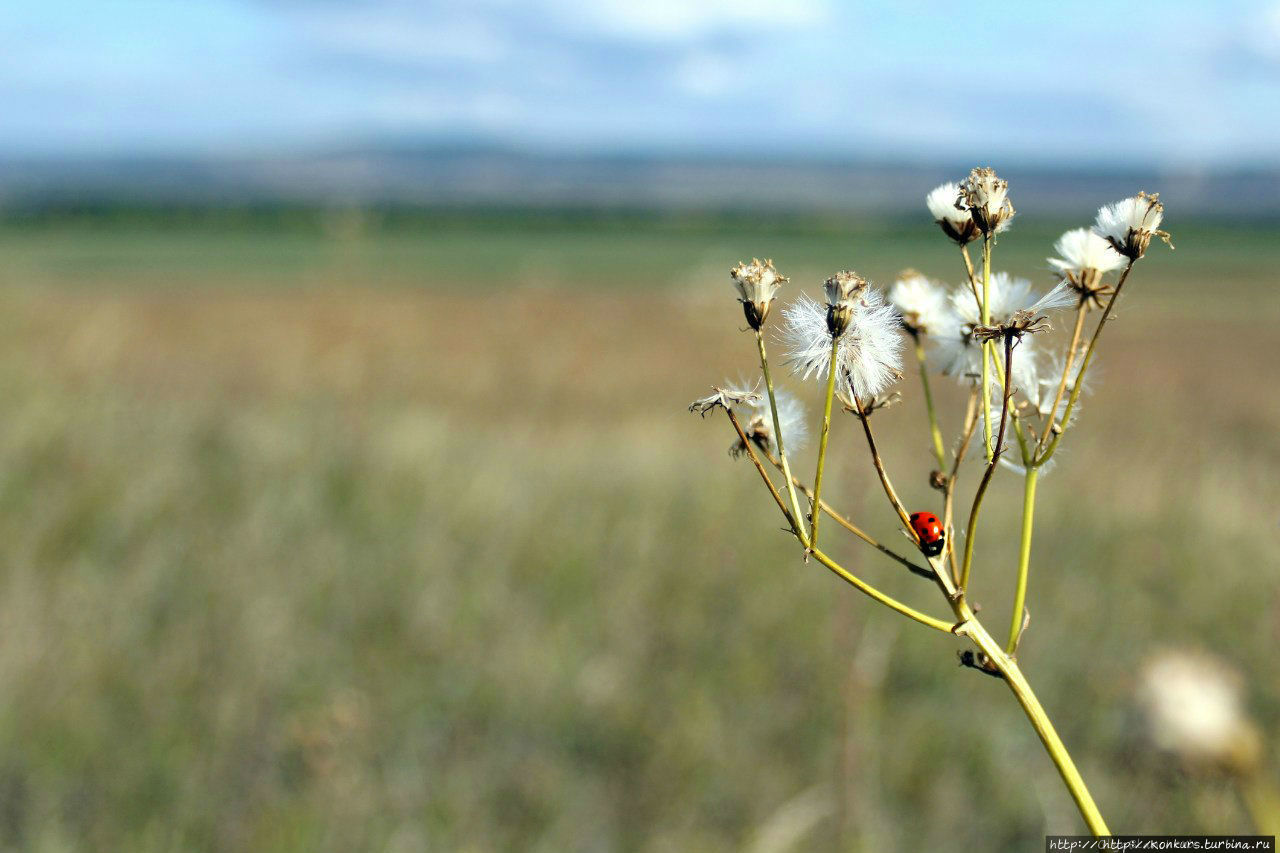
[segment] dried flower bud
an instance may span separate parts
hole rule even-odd
[[[729,271],[739,294],[739,300],[743,307],[744,314],[751,328],[758,331],[763,326],[778,291],[788,279],[778,273],[769,258],[762,262],[754,257],[751,263],[741,262]]]
[[[867,281],[853,271],[841,271],[826,280],[824,288],[827,299],[827,322],[829,332],[834,339],[840,337],[848,327],[853,315],[856,302],[862,292],[868,285]]]
[[[959,207],[960,191],[959,185],[955,183],[946,183],[937,187],[926,196],[926,204],[935,221],[947,237],[963,247],[978,237],[979,231],[968,211]]]
[[[991,168],[975,168],[960,186],[960,194],[956,204],[958,209],[967,211],[980,232],[989,235],[999,231],[1013,216],[1015,211],[1008,197],[1008,181],[999,178]]]
[[[1133,261],[1143,257],[1153,236],[1158,236],[1172,248],[1168,233],[1158,229],[1163,217],[1163,205],[1159,200],[1159,194],[1140,192],[1138,196],[1125,199],[1099,209],[1093,231],[1108,241],[1117,252]]]

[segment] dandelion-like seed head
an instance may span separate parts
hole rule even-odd
[[[788,279],[778,273],[770,259],[763,261],[754,258],[750,263],[741,262],[729,271],[739,295],[739,299],[748,323],[753,330],[758,330],[763,326],[778,291]]]
[[[982,167],[973,169],[968,177],[959,186],[960,194],[956,204],[959,210],[967,210],[979,230],[985,234],[993,234],[1002,229],[1014,215],[1015,211],[1008,197],[1009,182],[999,178],[992,168]]]
[[[1256,767],[1262,753],[1258,730],[1243,708],[1241,676],[1223,662],[1198,652],[1177,651],[1162,653],[1146,663],[1140,676],[1137,691],[1138,702],[1144,714],[1148,736],[1157,748],[1176,755],[1193,768],[1249,773]]]
[[[1108,240],[1088,228],[1078,228],[1066,232],[1059,238],[1054,247],[1060,257],[1048,258],[1048,262],[1079,295],[1082,300],[1088,300],[1101,307],[1101,297],[1111,292],[1111,288],[1102,283],[1103,276],[1124,266],[1125,258],[1116,251]]]
[[[962,246],[976,239],[979,234],[978,228],[968,210],[960,207],[960,186],[954,182],[942,184],[926,195],[926,204],[935,221],[946,235],[950,239]]]
[[[1167,244],[1171,246],[1168,233],[1159,229],[1163,216],[1164,205],[1159,201],[1159,194],[1141,192],[1136,196],[1099,208],[1093,231],[1108,241],[1118,253],[1131,260],[1137,260],[1144,255],[1153,236],[1158,236]]]
[[[892,306],[887,305],[879,291],[867,286],[852,304],[849,324],[838,340],[835,356],[835,368],[839,379],[860,399],[879,395],[900,377],[902,339],[899,316]],[[789,364],[795,373],[805,379],[816,376],[826,380],[832,367],[832,334],[827,323],[827,310],[804,295],[784,309],[783,341]]]
[[[981,346],[978,336],[979,332],[999,338],[1007,334],[1020,338],[1018,357],[1014,359],[1013,384],[1016,391],[1029,400],[1038,393],[1039,360],[1031,337],[1022,337],[1045,329],[1049,311],[1074,303],[1075,293],[1061,283],[1043,296],[1036,297],[1030,280],[1013,277],[1003,272],[992,273],[988,288],[989,323],[984,327],[981,323],[980,311],[972,292],[965,288],[953,290],[949,296],[940,331],[930,336],[934,344],[932,362],[942,373],[976,385],[981,377]],[[987,393],[998,401],[1001,391],[997,375],[993,372]]]
[[[914,336],[932,333],[943,328],[945,322],[946,298],[944,290],[913,269],[902,272],[889,290],[889,301],[900,313],[904,329]]]
[[[743,429],[748,439],[759,448],[774,456],[778,456],[778,445],[776,439],[770,403],[767,397],[757,395],[756,399],[742,403],[737,408],[742,411]],[[779,422],[789,454],[803,449],[808,439],[808,430],[804,406],[793,394],[779,390],[775,395]],[[740,438],[729,450],[735,458],[746,452],[746,446]]]
[[[829,332],[833,338],[838,338],[845,332],[852,318],[858,298],[868,285],[867,281],[855,272],[845,270],[837,273],[826,280],[824,290],[827,300],[827,320]]]

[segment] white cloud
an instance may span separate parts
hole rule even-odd
[[[653,42],[690,41],[722,33],[767,32],[771,29],[797,29],[815,26],[827,18],[830,11],[823,0],[794,0],[787,2],[772,0],[638,0],[600,0],[590,4],[567,3],[561,9],[606,34]]]

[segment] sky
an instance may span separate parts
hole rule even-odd
[[[477,142],[559,152],[694,153],[956,161],[977,158],[1120,166],[1280,166],[1280,0],[1200,2],[842,2],[835,0],[469,0],[465,2],[247,0],[43,0],[9,5],[0,20],[0,155],[233,155],[395,142]]]

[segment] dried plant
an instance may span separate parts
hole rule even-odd
[[[805,560],[812,558],[869,597],[926,628],[963,638],[973,645],[960,653],[961,664],[1005,682],[1035,729],[1092,833],[1108,835],[1107,826],[1073,761],[1018,664],[1017,651],[1030,622],[1026,604],[1038,478],[1051,464],[1074,420],[1101,335],[1131,271],[1156,235],[1168,243],[1159,196],[1143,193],[1100,209],[1094,228],[1069,231],[1057,242],[1050,264],[1060,277],[1057,285],[1041,296],[1027,280],[992,271],[994,240],[1014,215],[1007,182],[985,167],[961,182],[945,184],[928,193],[926,205],[945,235],[958,246],[964,264],[965,286],[952,291],[914,271],[903,272],[886,297],[862,276],[845,270],[824,282],[825,306],[803,295],[781,310],[788,365],[799,378],[823,380],[825,388],[812,488],[793,473],[789,454],[807,434],[798,401],[775,388],[763,332],[770,305],[786,279],[767,261],[737,265],[731,274],[755,339],[764,391],[718,388],[690,408],[704,415],[722,409],[736,434],[731,454],[749,458],[779,509]],[[1000,643],[977,617],[968,597],[983,503],[998,463],[1017,471],[1023,479],[1023,505],[1014,600],[1006,641]],[[888,502],[919,555],[902,554],[874,539],[822,498],[833,403],[837,398],[860,423],[872,464]],[[941,519],[929,512],[908,513],[878,450],[873,425],[875,413],[899,398],[903,343],[909,341],[917,359],[933,453],[929,483],[940,493]],[[825,515],[854,536],[936,586],[951,616],[935,617],[882,592],[832,558],[820,544],[820,519]],[[931,371],[953,377],[971,389],[961,429],[948,460],[930,385]],[[953,528],[961,463],[978,434],[983,448],[981,474],[968,505],[963,548],[958,551]],[[1071,332],[1063,352],[1052,352],[1041,340],[1059,312],[1074,309]],[[968,244],[981,239],[981,271],[970,260]],[[1101,308],[1091,334],[1085,337],[1090,311]],[[1018,449],[1018,461],[1005,459],[1008,439]]]

